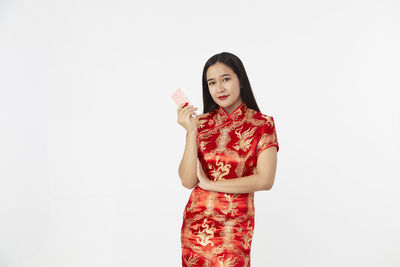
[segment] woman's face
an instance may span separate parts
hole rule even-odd
[[[232,70],[231,68],[221,62],[217,62],[209,67],[206,73],[206,77],[208,85],[209,91],[213,99],[219,106],[223,107],[228,114],[235,110],[242,102],[240,95],[240,82],[236,74]],[[220,97],[223,96],[228,96],[222,100]]]

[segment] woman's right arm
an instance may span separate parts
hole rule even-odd
[[[182,104],[178,107],[177,112],[178,117],[177,121],[181,126],[185,128],[187,132],[186,137],[186,141],[184,153],[181,161],[179,167],[179,176],[184,187],[190,189],[196,186],[199,181],[197,177],[197,126],[195,118],[191,115],[195,115],[194,111],[198,108],[191,105],[185,106]]]
[[[197,145],[196,141],[197,137],[197,130],[195,131],[191,131],[187,132],[186,139],[186,143],[184,153],[181,162],[179,166],[179,176],[184,187],[190,189],[196,186],[199,181],[197,177]]]

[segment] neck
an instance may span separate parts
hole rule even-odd
[[[234,106],[230,107],[226,109],[222,107],[226,112],[228,115],[232,115],[230,114],[237,109],[243,102],[244,101],[240,101],[239,103]]]

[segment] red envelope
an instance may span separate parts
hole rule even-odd
[[[190,103],[189,99],[185,96],[180,88],[178,88],[171,97],[178,106],[182,104],[182,103],[186,103],[186,102]]]

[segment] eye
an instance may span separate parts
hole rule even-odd
[[[230,78],[225,78],[226,80],[230,80]]]
[[[210,85],[215,82],[210,82],[209,85]]]

